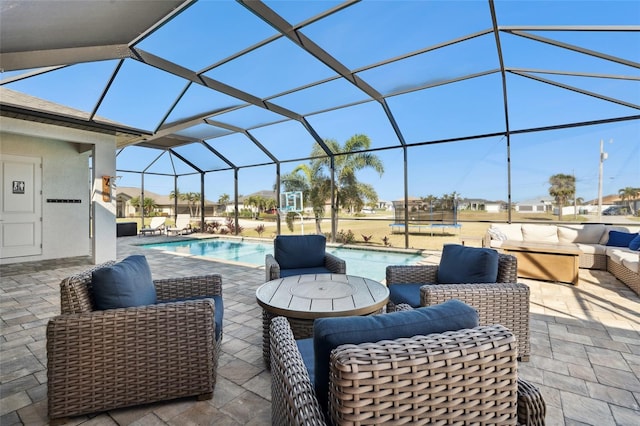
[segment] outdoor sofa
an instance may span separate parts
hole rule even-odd
[[[492,224],[488,229],[484,238],[484,246],[499,249],[503,244],[512,242],[526,246],[527,242],[576,247],[580,250],[579,261],[579,268],[607,270],[635,292],[640,295],[640,252],[637,247],[640,243],[640,237],[636,237],[640,230],[640,226],[626,226],[594,224],[559,225],[549,224],[515,223],[511,224]],[[630,245],[635,239],[635,245]]]

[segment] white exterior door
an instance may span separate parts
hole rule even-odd
[[[2,155],[0,162],[1,169],[0,174],[0,258],[5,258],[38,255],[42,254],[42,193],[41,189],[42,163],[41,158],[9,155]]]

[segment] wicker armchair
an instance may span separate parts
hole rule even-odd
[[[197,396],[200,400],[209,399],[213,396],[222,330],[216,334],[214,318],[216,304],[209,298],[167,303],[162,301],[203,297],[221,296],[222,290],[221,276],[216,274],[205,276],[155,280],[158,304],[141,307],[98,311],[94,310],[90,289],[93,269],[67,278],[60,283],[62,314],[50,320],[47,327],[48,389],[48,411],[52,423],[61,423],[68,417],[187,396]],[[97,267],[107,266],[114,262],[110,262]]]
[[[290,275],[298,275],[306,273],[327,273],[346,274],[346,262],[336,256],[325,251],[325,237],[321,235],[309,235],[305,236],[277,236],[274,240],[274,254],[266,254],[265,261],[266,282]],[[307,249],[312,250],[316,252],[314,257],[320,256],[320,260],[324,259],[322,267],[293,266],[287,265],[288,273],[283,273],[284,269],[283,260],[277,254],[288,252],[299,259],[308,262],[309,256],[305,253],[300,251]],[[293,262],[288,260],[289,263],[295,263],[295,259]]]
[[[437,280],[438,265],[387,266],[386,271],[386,282],[388,286],[400,284],[419,283],[425,283],[420,289],[420,306],[428,306],[439,304],[450,299],[458,299],[477,309],[479,313],[481,325],[501,324],[513,332],[518,340],[518,355],[521,361],[528,361],[530,357],[530,314],[529,310],[530,296],[530,290],[528,286],[517,282],[517,259],[512,255],[499,254],[497,283],[485,284],[436,284]],[[387,306],[388,313],[394,311],[396,305],[390,300]]]
[[[412,424],[416,423],[461,424],[544,425],[545,405],[540,392],[533,385],[517,378],[516,339],[510,331],[500,325],[479,327],[452,332],[355,345],[341,345],[331,354],[331,371],[329,387],[329,422],[325,420],[307,371],[286,318],[277,316],[271,325],[272,419],[273,425],[344,425]]]

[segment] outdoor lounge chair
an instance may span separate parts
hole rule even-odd
[[[476,308],[480,316],[480,325],[501,324],[513,332],[518,340],[518,355],[521,361],[528,361],[530,356],[530,320],[529,316],[530,291],[528,285],[517,283],[517,259],[513,256],[498,253],[494,250],[459,246],[454,244],[444,246],[440,265],[395,265],[386,267],[386,282],[390,292],[390,296],[387,311],[392,312],[398,303],[406,303],[414,307],[435,305],[450,299],[458,299]],[[471,258],[479,254],[497,258],[497,270],[492,280],[485,280],[483,269],[483,258],[475,261]],[[440,283],[438,278],[443,278],[442,267],[455,270],[463,276],[457,283],[447,280],[447,284]],[[467,270],[477,261],[475,276]]]
[[[347,425],[418,424],[459,424],[544,425],[546,410],[544,399],[536,387],[517,376],[517,345],[515,336],[502,325],[478,326],[439,333],[392,339],[377,337],[370,342],[353,344],[341,343],[330,352],[327,391],[324,397],[327,407],[323,406],[318,390],[318,362],[309,370],[309,351],[314,351],[315,342],[311,345],[295,340],[287,319],[283,317],[275,317],[271,324],[272,425]],[[377,316],[388,317],[408,312],[396,312]],[[384,329],[376,328],[371,334],[384,333]],[[357,339],[361,333],[350,333]]]
[[[300,236],[292,235],[278,235],[274,240],[274,253],[265,255],[266,282],[282,277],[294,275],[326,273],[346,274],[346,261],[326,252],[326,238],[322,235],[304,235]]]
[[[152,217],[149,227],[142,228],[140,231],[140,235],[155,234],[156,232],[161,235],[164,230],[165,226],[166,218],[161,216]]]
[[[190,226],[191,216],[188,214],[178,214],[176,218],[175,225],[172,227],[168,227],[166,230],[167,235],[173,232],[177,235],[180,235],[192,232]]]
[[[222,279],[218,274],[151,281],[157,303],[143,306],[98,310],[96,305],[106,303],[97,297],[95,273],[114,272],[117,266],[126,264],[128,258],[118,264],[111,262],[98,266],[94,269],[64,279],[60,284],[62,313],[49,321],[46,333],[47,343],[48,413],[52,424],[63,422],[68,417],[110,410],[117,408],[197,395],[199,400],[210,399],[213,395],[222,336]],[[115,283],[104,288],[118,287]],[[137,282],[139,277],[133,272]]]

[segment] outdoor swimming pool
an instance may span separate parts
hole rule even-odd
[[[264,265],[266,254],[273,253],[273,243],[267,243],[228,240],[215,238],[206,240],[191,240],[165,243],[145,244],[144,247],[154,249],[195,256],[202,256],[217,259],[259,265]],[[391,265],[408,265],[417,263],[423,257],[419,254],[409,254],[380,251],[356,249],[327,247],[327,251],[345,260],[347,264],[347,274],[356,275],[380,281],[384,279],[386,266]]]

